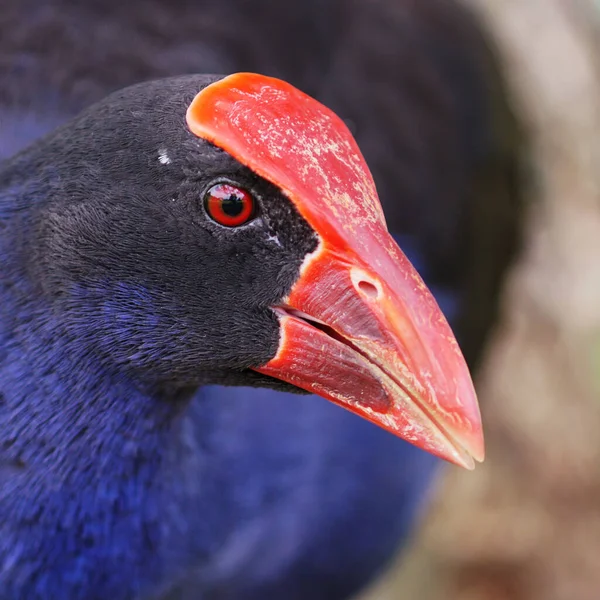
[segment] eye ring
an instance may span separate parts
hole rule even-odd
[[[219,183],[210,187],[206,192],[204,196],[204,207],[209,217],[220,225],[232,228],[244,225],[255,217],[256,209],[256,202],[252,195],[246,190],[233,184],[225,183]]]

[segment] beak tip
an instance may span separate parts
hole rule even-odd
[[[475,451],[472,455],[475,461],[480,464],[484,462],[485,460],[485,448],[483,445],[483,439],[482,441],[481,447],[476,453]]]
[[[485,446],[483,429],[481,419],[477,409],[477,415],[465,420],[460,427],[456,427],[448,426],[448,422],[445,427],[442,426],[448,444],[447,449],[451,451],[451,455],[446,457],[451,462],[468,470],[473,470],[477,463],[482,463],[485,458]]]
[[[454,431],[454,437],[459,446],[470,456],[469,466],[467,468],[472,471],[475,467],[475,463],[483,463],[485,459],[485,445],[482,420],[479,405],[473,383],[468,371],[465,363],[463,363],[466,374],[465,380],[469,383],[465,386],[469,392],[462,397],[466,398],[465,405],[468,409],[465,414],[466,420],[469,424],[468,428],[462,431]]]
[[[474,462],[473,457],[470,456],[469,455],[468,460],[464,460],[459,466],[469,471],[473,471],[475,468],[475,460]]]
[[[485,458],[485,451],[483,445],[483,439],[481,436],[480,441],[476,446],[474,445],[460,445],[456,443],[451,456],[445,456],[445,458],[454,464],[467,470],[472,471],[475,469],[477,463],[482,463]]]
[[[485,446],[483,433],[481,427],[475,431],[468,438],[462,437],[459,442],[461,449],[461,458],[465,459],[463,464],[459,465],[469,470],[474,470],[476,463],[483,463],[485,459]]]

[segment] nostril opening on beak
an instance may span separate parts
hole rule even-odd
[[[379,291],[377,287],[373,284],[369,282],[364,280],[360,280],[357,285],[359,290],[364,294],[371,299],[376,300],[379,295]]]
[[[382,292],[382,288],[380,282],[369,274],[358,268],[353,268],[351,271],[351,276],[352,282],[356,290],[368,299],[372,301],[378,300]]]

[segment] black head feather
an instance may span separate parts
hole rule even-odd
[[[267,362],[278,351],[280,325],[270,307],[284,298],[298,276],[300,263],[317,245],[316,235],[290,202],[276,187],[262,179],[220,149],[192,134],[185,124],[186,108],[198,91],[219,77],[189,76],[137,85],[113,94],[6,164],[0,175],[0,187],[22,198],[14,204],[26,209],[11,216],[21,222],[12,230],[29,232],[21,257],[37,293],[43,297],[59,329],[77,340],[78,352],[95,354],[107,366],[132,373],[142,382],[194,385],[206,382],[207,372],[223,382],[223,370],[238,371]],[[205,212],[203,200],[206,191],[217,182],[231,182],[251,192],[258,205],[257,217],[242,227],[228,228],[215,223]]]

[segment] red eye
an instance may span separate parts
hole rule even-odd
[[[208,214],[212,219],[223,226],[232,227],[237,227],[243,225],[253,218],[255,210],[255,203],[253,198],[250,193],[238,187],[227,184],[217,184],[210,188],[205,195],[205,207]]]

